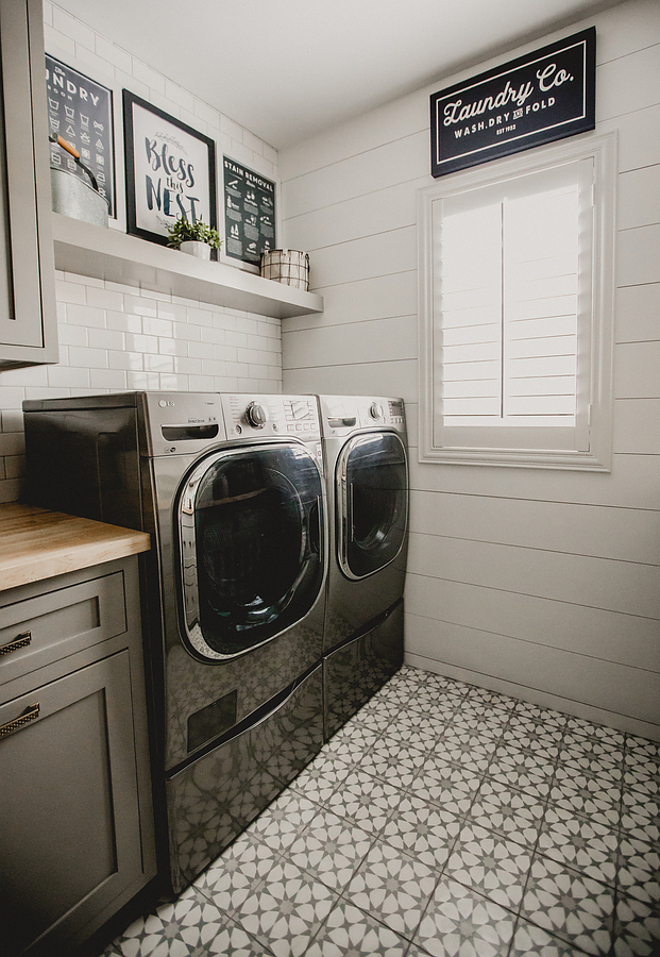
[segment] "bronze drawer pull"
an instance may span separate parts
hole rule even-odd
[[[15,719],[0,727],[0,738],[5,737],[19,730],[26,725],[39,717],[40,709],[39,703],[28,707],[24,713]]]
[[[20,635],[12,641],[4,645],[0,646],[0,656],[4,656],[27,646],[30,644],[32,639],[31,632],[27,632]]]

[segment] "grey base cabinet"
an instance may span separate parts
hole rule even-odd
[[[55,955],[63,957],[76,949],[144,887],[155,874],[153,819],[149,781],[148,744],[135,559],[127,559],[0,594],[0,924],[4,957]]]

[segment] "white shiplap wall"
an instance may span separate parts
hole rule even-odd
[[[283,327],[284,388],[288,391],[399,394],[406,400],[411,444],[411,538],[406,597],[406,656],[411,663],[655,737],[660,737],[660,77],[660,7],[655,0],[630,0],[586,21],[437,83],[280,154],[284,244],[311,252],[311,286],[325,297],[324,316],[287,320]],[[619,130],[619,156],[614,369],[614,464],[610,475],[507,468],[418,464],[417,460],[418,371],[416,193],[429,183],[428,94],[595,22],[597,30],[597,133]]]
[[[0,372],[0,503],[20,498],[24,468],[23,399],[142,389],[281,392],[281,321],[197,301],[174,298],[156,290],[138,289],[58,271],[56,286],[61,361],[55,365]],[[109,227],[125,230],[121,101],[121,88],[126,88],[215,140],[219,171],[224,153],[271,178],[277,180],[277,152],[250,132],[98,34],[53,3],[44,0],[45,51],[114,90],[118,217]]]

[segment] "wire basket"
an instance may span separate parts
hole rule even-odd
[[[309,254],[301,251],[286,249],[275,249],[262,254],[260,271],[262,277],[283,283],[299,289],[308,290],[309,286]]]

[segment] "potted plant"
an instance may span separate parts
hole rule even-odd
[[[201,259],[210,259],[210,248],[219,249],[222,243],[218,231],[201,220],[192,221],[181,215],[172,225],[168,226],[168,246],[175,248]]]

